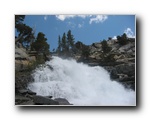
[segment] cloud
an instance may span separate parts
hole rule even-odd
[[[108,20],[108,16],[106,15],[56,15],[56,17],[58,20],[65,21],[67,19],[69,19],[77,17],[84,19],[87,18],[91,19],[89,20],[89,24],[91,24],[95,22],[96,23],[102,22],[101,23],[105,21],[107,18]]]
[[[73,22],[69,22],[71,21],[67,22],[67,25],[72,27],[73,28],[77,27],[75,26],[77,25]]]
[[[135,36],[132,30],[130,29],[132,28],[128,28],[124,30],[124,34],[125,32],[127,36],[129,38],[135,38]]]
[[[78,28],[82,28],[84,26],[84,22],[83,22],[79,24],[78,23]]]
[[[48,16],[46,14],[44,17],[45,22],[48,18]]]
[[[64,21],[64,20],[72,18],[77,17],[84,19],[84,18],[92,16],[93,15],[56,15],[56,18],[59,20]]]
[[[56,15],[56,18],[59,20],[64,21],[66,19],[72,18],[76,16],[74,15]]]
[[[107,15],[97,15],[94,17],[90,18],[89,24],[92,24],[92,22],[98,23],[101,22],[101,23],[105,21],[108,17]]]
[[[115,36],[111,39],[117,39],[117,36]]]
[[[78,28],[80,28],[84,26],[82,24],[78,24]]]

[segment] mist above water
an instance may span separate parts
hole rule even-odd
[[[88,105],[97,106],[95,105],[102,106],[114,106],[119,105],[117,106],[135,105],[135,98],[136,100],[135,92],[131,90],[127,89],[126,89],[120,84],[114,81],[111,81],[109,73],[104,69],[103,68],[98,66],[94,67],[91,67],[87,65],[82,63],[78,63],[74,60],[65,60],[58,57],[53,57],[53,59],[52,60],[45,63],[45,66],[36,69],[34,73],[33,72],[34,82],[29,84],[28,87],[31,90],[35,92],[39,95],[46,96],[53,96],[53,98],[65,98],[71,103],[74,105]]]

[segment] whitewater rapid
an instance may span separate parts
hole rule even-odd
[[[34,82],[29,84],[28,87],[31,90],[37,93],[37,95],[48,96],[53,96],[53,98],[65,98],[71,103],[74,105],[78,105],[107,106],[135,106],[136,104],[135,100],[136,98],[135,92],[129,89],[125,89],[124,86],[116,82],[111,80],[109,74],[106,70],[101,67],[97,66],[95,67],[91,67],[87,65],[82,63],[78,63],[74,60],[73,59],[69,60],[65,59],[62,59],[58,57],[52,57],[54,58],[50,61],[46,62],[45,65],[37,68],[36,69],[33,74]]]

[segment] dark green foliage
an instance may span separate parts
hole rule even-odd
[[[35,39],[33,31],[33,29],[25,24],[23,24],[23,23],[25,16],[26,15],[16,15],[15,18],[15,27],[18,33],[19,33],[17,37],[16,36],[16,41],[14,42],[18,42],[25,46],[29,46],[30,43]]]
[[[62,48],[61,38],[59,34],[58,41],[58,45],[57,52],[60,53]]]
[[[69,48],[73,48],[74,46],[74,38],[72,34],[71,35],[71,30],[69,30],[67,34],[67,40],[68,46]]]
[[[82,52],[82,56],[87,59],[88,59],[88,58],[90,54],[90,50],[88,46],[84,45],[83,44]]]
[[[104,53],[107,53],[111,51],[111,49],[108,45],[106,40],[104,40],[100,43],[102,44],[102,49]]]
[[[66,52],[68,47],[67,46],[66,34],[64,32],[62,39],[62,52],[65,53]]]
[[[112,40],[112,37],[108,37],[108,40]]]
[[[83,43],[81,41],[77,41],[75,44],[75,47],[80,50],[83,48]]]
[[[74,38],[72,34],[71,35],[71,30],[69,30],[66,37],[66,33],[63,34],[62,39],[61,38],[59,34],[58,41],[57,53],[60,55],[70,56],[72,51],[73,51],[74,47]]]
[[[49,54],[49,50],[50,46],[49,45],[46,41],[47,41],[47,38],[45,38],[45,34],[44,34],[41,32],[39,32],[35,41],[36,42],[33,42],[31,46],[31,50],[34,50],[38,52],[39,53]]]
[[[30,27],[25,24],[17,24],[16,27],[17,31],[19,32],[19,36],[23,36],[22,37],[19,41],[21,43],[30,43],[31,41],[31,40],[35,39],[34,36],[34,35],[32,31],[33,31],[31,27]]]
[[[22,24],[23,20],[24,22],[25,15],[15,15],[15,28],[17,24]]]
[[[118,43],[121,45],[126,45],[128,43],[128,39],[126,34],[125,33],[121,36],[117,36]]]

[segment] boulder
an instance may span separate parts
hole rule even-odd
[[[31,63],[36,61],[36,56],[37,52],[35,51],[30,51],[30,52],[25,49],[25,48],[20,45],[20,43],[17,43],[15,46],[15,70],[18,71],[22,71],[27,69]]]
[[[112,70],[111,73],[111,78],[115,79],[118,78],[118,74],[125,74],[129,76],[135,76],[135,63],[126,63],[128,64],[123,64],[115,66]]]
[[[133,42],[134,43],[131,42],[127,44],[120,47],[119,50],[120,51],[127,51],[134,47],[135,47],[135,43]]]
[[[15,95],[15,105],[23,105],[21,104],[29,101],[31,101],[31,99],[21,95]]]
[[[59,102],[47,97],[42,96],[38,95],[36,96],[34,96],[33,101],[36,105],[59,105]]]
[[[68,100],[67,100],[64,98],[55,98],[54,100],[60,103],[58,104],[61,105],[73,105],[69,103]]]

